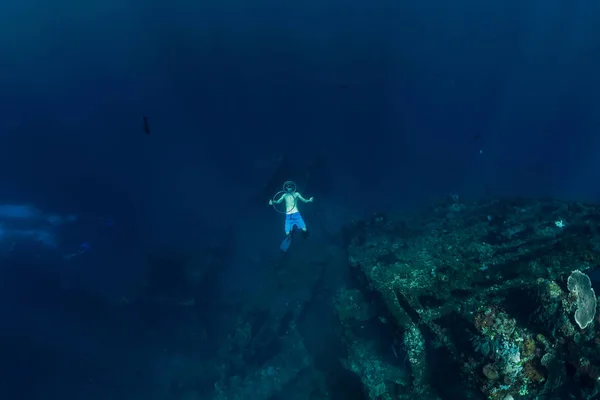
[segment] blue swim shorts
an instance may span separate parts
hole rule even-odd
[[[285,223],[285,230],[286,234],[292,231],[293,230],[293,226],[295,225],[300,229],[306,229],[306,227],[305,222],[304,222],[302,217],[299,212],[297,212],[290,214],[286,214]]]

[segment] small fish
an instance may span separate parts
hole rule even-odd
[[[150,129],[148,119],[146,116],[143,116],[143,127],[144,131],[148,136],[150,133]]]

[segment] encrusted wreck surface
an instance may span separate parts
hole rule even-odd
[[[360,378],[369,399],[421,399],[488,398],[492,399],[533,398],[590,398],[597,395],[600,360],[600,338],[595,331],[595,296],[592,291],[567,287],[567,279],[575,269],[590,274],[600,261],[600,208],[596,206],[550,200],[512,199],[462,203],[456,198],[451,198],[417,215],[394,217],[376,215],[369,221],[357,222],[347,230],[347,249],[350,265],[355,273],[355,286],[339,290],[334,304],[344,330],[347,355],[342,364]],[[587,309],[578,313],[594,319],[583,324],[574,319],[578,307]],[[587,275],[581,278],[584,286]]]

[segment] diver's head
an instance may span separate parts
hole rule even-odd
[[[286,181],[283,186],[283,190],[286,192],[295,192],[296,190],[296,186],[294,182],[292,181]]]

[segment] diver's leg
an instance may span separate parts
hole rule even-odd
[[[297,214],[296,223],[297,225],[301,230],[306,231],[307,229],[306,225],[300,213]]]
[[[297,225],[303,232],[303,234],[305,238],[308,237],[309,233],[307,230],[307,229],[306,225],[301,215],[298,212],[298,216],[296,221]]]

